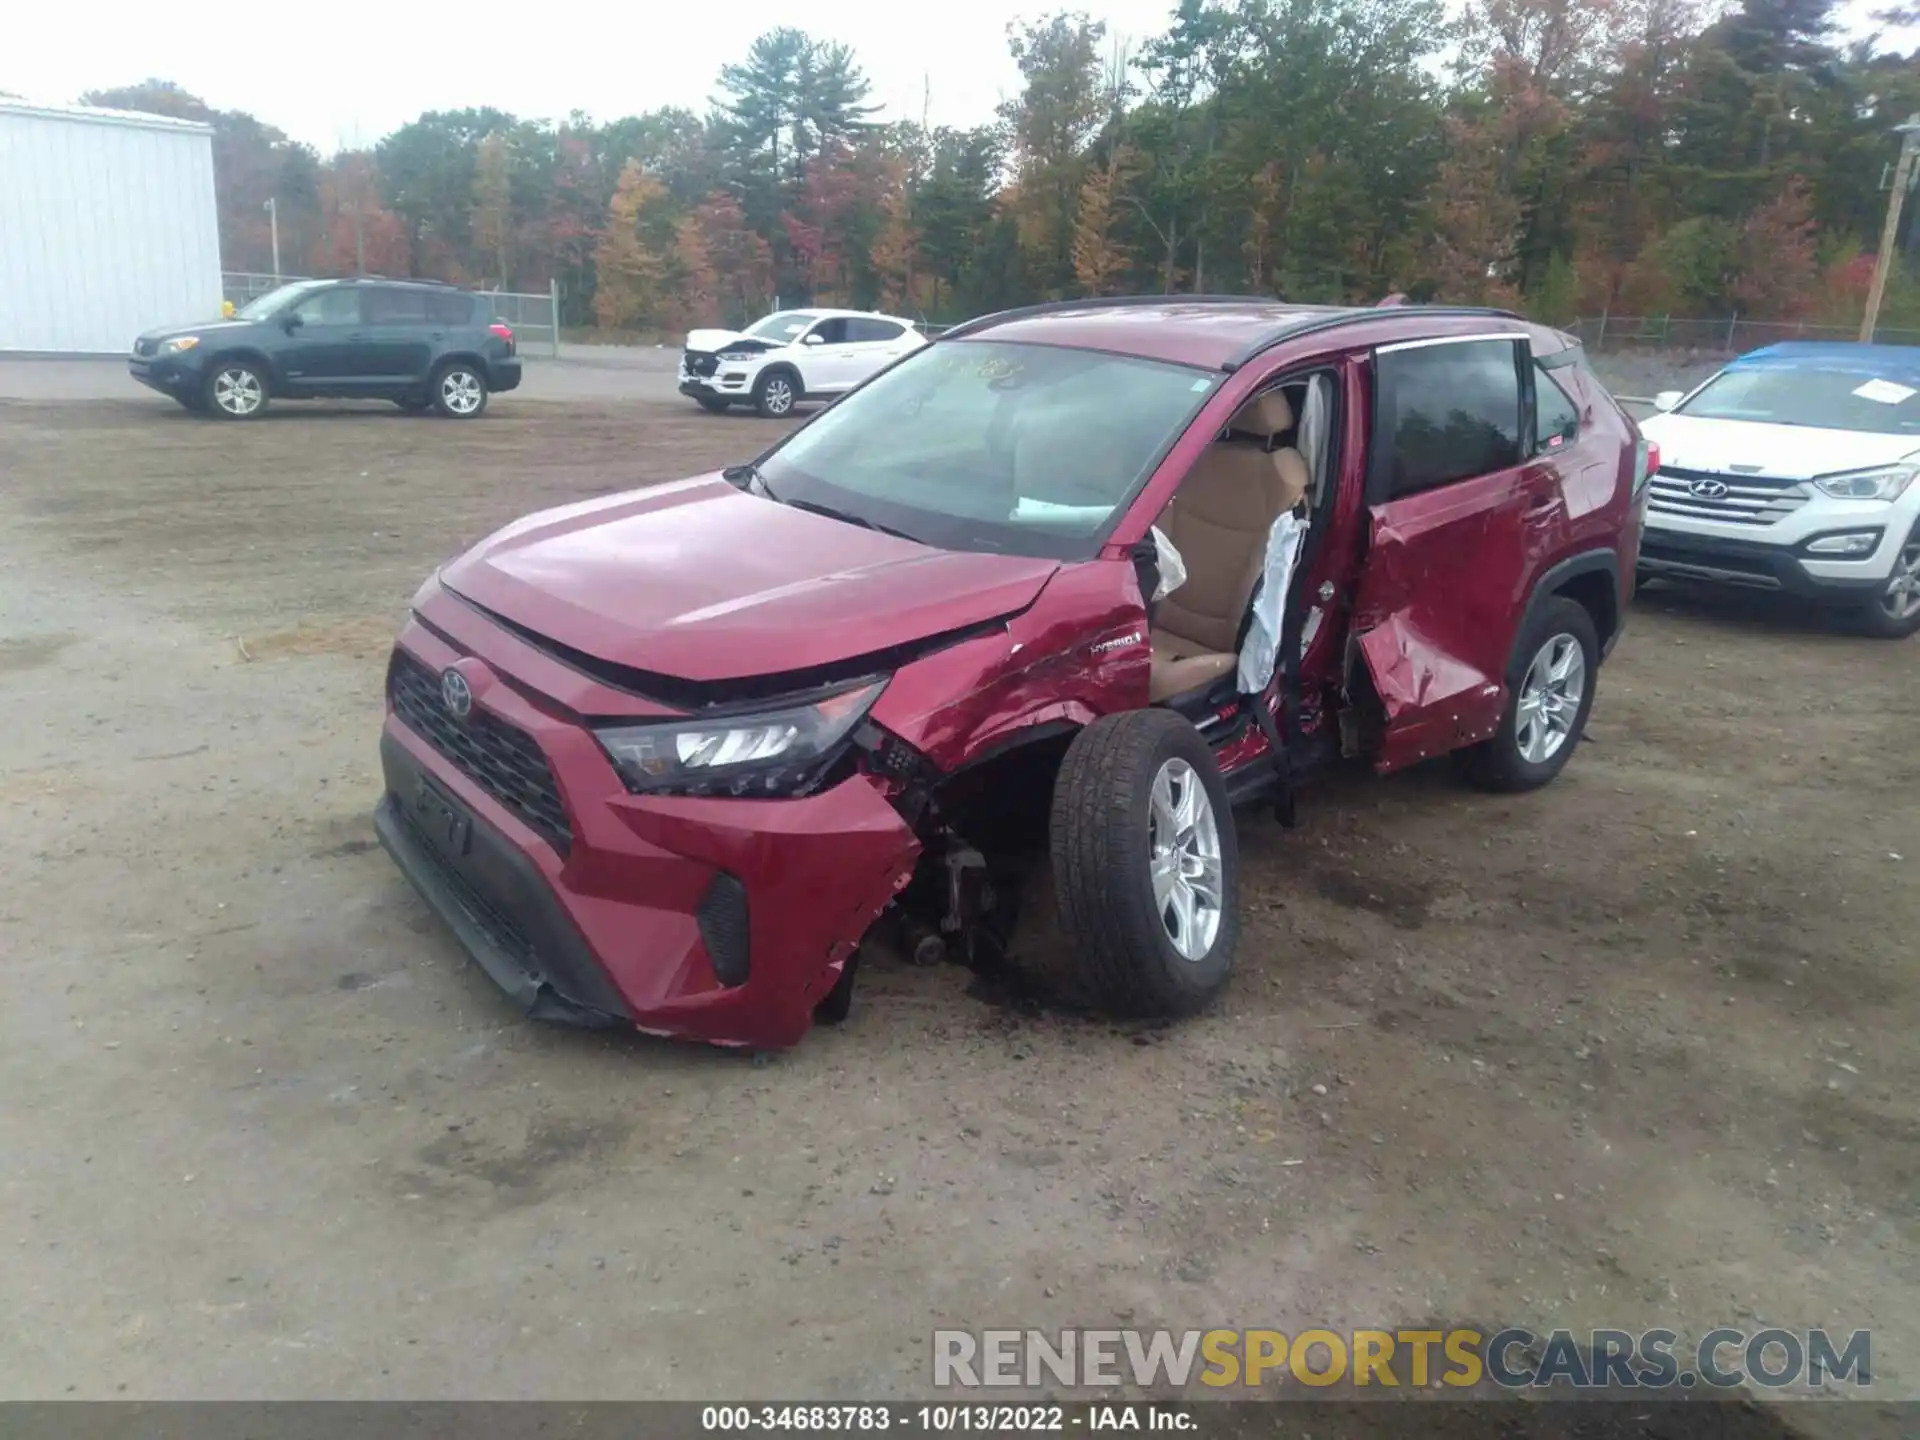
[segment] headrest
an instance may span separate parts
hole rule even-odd
[[[1228,431],[1267,438],[1292,430],[1295,416],[1283,391],[1275,389],[1254,397],[1240,409],[1229,423]]]

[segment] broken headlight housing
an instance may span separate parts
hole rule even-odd
[[[849,733],[873,705],[887,682],[879,678],[768,710],[596,728],[596,735],[628,789],[636,793],[757,797],[788,796],[806,794],[838,760]]]

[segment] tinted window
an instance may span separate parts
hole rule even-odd
[[[452,325],[464,325],[471,319],[474,307],[472,296],[458,291],[433,292],[427,295],[427,313],[430,320],[436,323]]]
[[[426,293],[419,290],[395,288],[373,288],[366,292],[364,305],[367,323],[371,325],[423,324],[427,318]]]
[[[841,344],[849,342],[848,319],[836,317],[824,320],[814,327],[810,334],[819,337],[824,344]]]
[[[1373,468],[1375,494],[1383,498],[1407,494],[1515,466],[1521,462],[1521,402],[1516,344],[1505,339],[1424,345],[1378,353]]]
[[[1536,366],[1535,372],[1536,406],[1536,450],[1543,452],[1561,448],[1577,436],[1579,423],[1579,408],[1546,369]]]
[[[766,318],[750,327],[745,333],[750,336],[784,344],[796,341],[816,317],[808,312],[780,312]]]
[[[897,340],[904,332],[904,326],[894,322],[871,319],[852,319],[847,322],[849,340],[856,342],[871,342],[876,343]]]
[[[359,292],[348,287],[334,287],[320,292],[300,302],[293,311],[305,325],[351,325],[360,323]]]

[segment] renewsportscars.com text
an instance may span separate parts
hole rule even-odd
[[[1861,1389],[1871,1384],[1871,1332],[1717,1328],[1686,1345],[1674,1330],[1498,1331],[1453,1328],[1283,1332],[1275,1330],[936,1330],[933,1335],[933,1381],[937,1387],[962,1389],[1054,1385],[1088,1388],[1174,1386],[1261,1388],[1281,1384],[1399,1388],[1496,1386],[1503,1389],[1640,1390],[1848,1385]]]

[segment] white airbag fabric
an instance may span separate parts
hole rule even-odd
[[[1238,657],[1237,684],[1241,694],[1256,695],[1263,693],[1274,678],[1283,613],[1293,571],[1307,526],[1298,515],[1289,510],[1275,520],[1269,533],[1260,583],[1252,607],[1250,622]]]
[[[1158,601],[1185,583],[1188,575],[1183,559],[1171,541],[1158,526],[1153,526],[1150,533],[1156,546],[1158,581],[1154,594],[1150,598],[1150,603]]]

